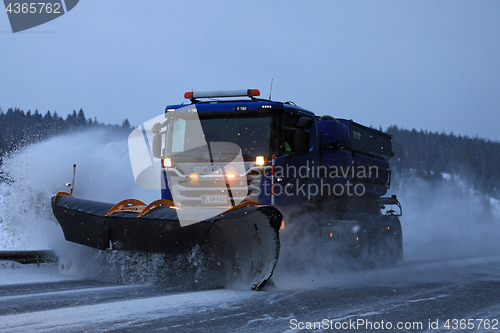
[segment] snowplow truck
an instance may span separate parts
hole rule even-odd
[[[191,100],[189,105],[170,105],[166,107],[165,117],[182,109],[165,127],[159,128],[153,143],[154,156],[162,159],[164,181],[172,186],[162,189],[162,198],[179,202],[183,207],[222,206],[233,206],[243,201],[276,208],[285,216],[280,227],[282,234],[288,226],[297,223],[307,224],[298,227],[311,230],[318,239],[351,257],[373,264],[392,265],[403,258],[402,232],[399,217],[403,211],[396,196],[385,197],[390,186],[391,176],[389,161],[392,156],[391,135],[359,124],[351,120],[337,119],[331,116],[319,116],[292,103],[259,99],[260,92],[255,88],[241,91],[207,92],[186,92],[185,98]],[[207,150],[199,149],[184,150],[185,133],[197,131],[190,123],[194,114],[202,129]],[[223,154],[234,156],[240,152],[245,167],[239,169],[217,164],[218,159],[226,160]],[[220,186],[211,186],[216,175],[224,176]],[[303,216],[312,214],[316,218],[304,221]],[[229,144],[235,144],[237,149],[230,149]]]
[[[271,276],[278,260],[280,249],[280,236],[293,227],[308,231],[315,240],[353,259],[374,264],[392,265],[403,258],[402,232],[400,222],[401,206],[396,196],[385,197],[392,181],[388,162],[393,155],[390,135],[345,119],[337,119],[331,116],[319,116],[290,102],[283,103],[259,98],[260,93],[256,88],[238,91],[188,92],[183,96],[190,102],[167,106],[163,115],[156,118],[150,130],[141,125],[129,136],[129,152],[131,137],[144,138],[151,162],[158,161],[157,171],[140,174],[141,180],[161,183],[161,199],[147,205],[133,198],[115,205],[74,198],[66,193],[59,193],[52,198],[53,211],[63,230],[66,240],[100,249],[181,254],[199,245],[215,260],[214,268],[224,267],[226,276],[240,275],[254,289],[261,289]]]

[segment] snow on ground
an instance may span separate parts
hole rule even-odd
[[[211,313],[211,311],[218,308],[223,309],[236,304],[245,304],[246,299],[261,297],[267,297],[266,293],[257,293],[253,291],[220,290],[189,292],[173,295],[108,303],[35,312],[30,314],[6,315],[1,317],[0,329],[7,329],[11,332],[25,332],[27,327],[32,331],[38,332],[70,329],[76,331],[85,329],[92,325],[117,322],[122,323],[113,325],[113,329],[127,329],[130,324],[145,318],[149,321],[193,313],[200,314],[204,312]]]
[[[259,331],[264,332],[268,323],[268,328],[279,331],[281,327],[289,327],[290,319],[303,317],[312,319],[325,318],[340,321],[351,318],[367,317],[388,320],[394,319],[407,320],[413,312],[406,310],[410,307],[427,318],[426,311],[432,316],[437,316],[435,307],[436,302],[447,307],[467,308],[468,303],[459,304],[453,303],[462,292],[457,292],[457,286],[463,292],[468,290],[474,296],[476,291],[467,289],[467,282],[479,281],[474,288],[482,288],[482,281],[500,281],[500,256],[495,257],[448,260],[437,262],[406,263],[399,268],[350,273],[329,278],[322,281],[315,280],[311,283],[305,281],[300,285],[273,288],[261,292],[227,289],[203,291],[174,291],[168,294],[151,294],[144,298],[127,299],[126,297],[98,304],[91,304],[89,300],[46,310],[62,296],[85,299],[85,295],[113,290],[119,294],[123,288],[134,288],[134,286],[107,285],[78,290],[46,290],[38,292],[34,289],[28,293],[3,296],[3,300],[10,302],[32,300],[41,307],[33,309],[28,313],[1,315],[0,328],[10,332],[81,331],[125,330],[140,331],[142,327],[164,329],[163,323],[168,323],[168,330],[181,331],[188,325],[202,326],[208,331],[227,331],[232,320],[240,320],[240,331],[257,331],[255,324],[261,324]],[[496,302],[470,318],[496,318],[500,308]],[[465,301],[477,307],[481,302],[466,296]],[[259,306],[273,311],[259,312]],[[43,266],[32,265],[34,269],[44,270]],[[363,286],[374,286],[374,289],[363,289]],[[368,295],[372,291],[377,291],[367,298],[361,294]],[[218,326],[212,329],[214,321]],[[147,326],[155,322],[157,326]],[[336,302],[343,304],[335,307]]]
[[[60,275],[57,264],[53,263],[37,264],[21,264],[17,262],[4,260],[0,260],[0,285],[8,285],[26,283],[51,282],[72,280],[76,279],[73,277]]]
[[[329,287],[376,286],[403,286],[411,284],[455,283],[460,284],[478,280],[491,281],[500,281],[500,255],[495,256],[473,257],[466,258],[462,257],[442,259],[410,260],[399,262],[395,267],[353,271],[326,272],[318,269],[292,272],[278,269],[273,276],[276,282],[275,288],[279,290],[298,290]]]

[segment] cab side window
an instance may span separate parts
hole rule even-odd
[[[302,117],[300,115],[286,114],[284,121],[284,138],[282,150],[284,154],[288,154],[293,153],[299,155],[307,153],[310,145],[310,140],[309,133],[302,128],[298,128],[299,121]]]

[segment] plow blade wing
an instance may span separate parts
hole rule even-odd
[[[213,248],[212,253],[223,252],[217,255],[221,257],[233,257],[233,263],[236,267],[232,270],[239,272],[243,284],[250,286],[256,290],[261,289],[272,275],[278,259],[280,247],[279,236],[279,229],[282,219],[282,215],[276,208],[269,206],[261,207],[249,207],[239,208],[219,215],[220,219],[211,228],[207,236],[207,241]],[[229,244],[229,249],[223,248]]]

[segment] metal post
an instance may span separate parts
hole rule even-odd
[[[73,194],[73,192],[75,181],[76,165],[77,164],[73,164],[73,175],[72,179],[71,186],[70,194]]]

